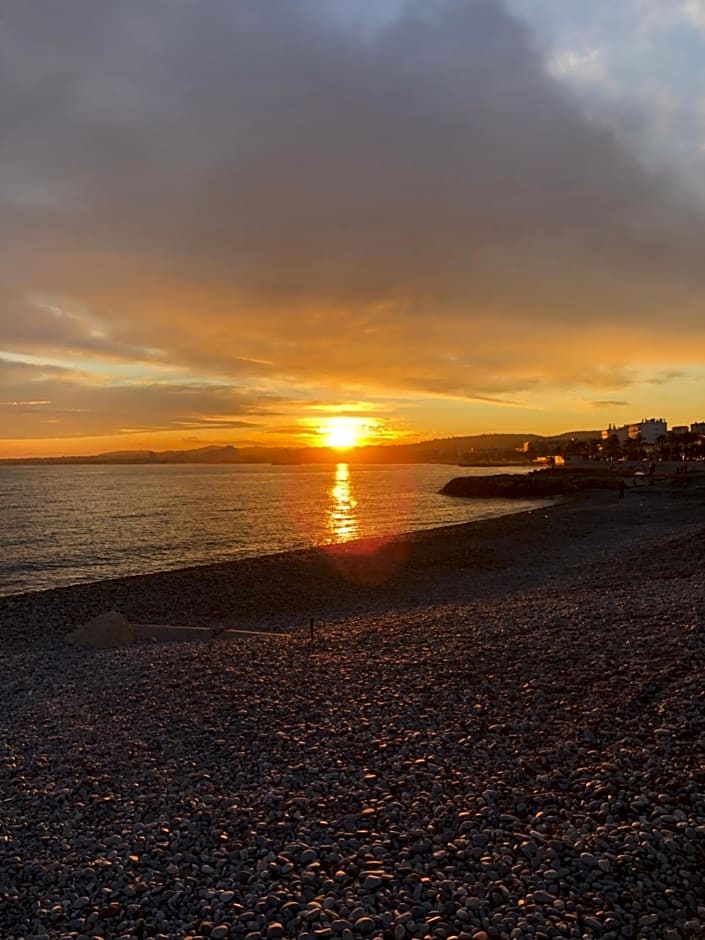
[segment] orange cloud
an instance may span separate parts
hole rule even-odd
[[[392,427],[408,426],[410,402],[423,406],[416,428],[449,421],[453,401],[465,402],[472,420],[515,422],[525,409],[548,410],[560,421],[564,400],[591,401],[584,389],[630,389],[629,400],[639,401],[644,374],[674,367],[695,373],[705,365],[704,213],[673,176],[646,170],[626,138],[588,119],[544,65],[527,31],[499,0],[411,5],[364,34],[327,15],[325,4],[297,4],[126,2],[105,15],[78,0],[47,8],[31,1],[14,7],[3,23],[14,64],[6,77],[0,122],[13,128],[0,171],[0,311],[0,354],[14,359],[0,367],[9,384],[1,399],[53,404],[1,413],[7,440],[130,434],[241,433],[265,437],[306,417],[307,403],[371,402]]]

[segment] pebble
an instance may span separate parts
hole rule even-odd
[[[0,937],[84,940],[170,937],[321,940],[434,937],[473,940],[596,936],[656,940],[705,935],[705,873],[700,862],[705,834],[705,793],[694,768],[705,761],[701,692],[705,633],[705,518],[694,503],[688,526],[658,520],[655,501],[636,525],[617,530],[576,509],[553,515],[560,551],[544,553],[540,524],[523,568],[465,567],[416,572],[418,583],[405,605],[369,599],[367,612],[342,614],[310,643],[303,638],[87,651],[66,647],[52,631],[77,618],[89,589],[1,601],[0,702],[2,829],[0,836]],[[148,594],[148,578],[140,589],[158,615],[196,602],[185,593]],[[202,574],[204,590],[217,595],[218,570]],[[107,584],[92,589],[105,598],[114,588]]]

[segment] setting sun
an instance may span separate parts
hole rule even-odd
[[[343,450],[350,449],[360,445],[363,435],[363,419],[347,417],[332,417],[319,429],[324,438],[325,445],[332,448]]]

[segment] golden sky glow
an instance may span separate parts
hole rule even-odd
[[[701,64],[705,59],[705,28],[693,5],[649,0],[568,5],[546,0],[439,0],[431,5],[384,0],[300,0],[289,4],[132,2],[111,5],[23,0],[2,13],[3,88],[0,119],[7,132],[0,169],[0,457],[133,449],[183,449],[215,444],[335,447],[497,431],[553,433],[663,415],[674,425],[705,419],[705,151],[702,146]]]
[[[320,431],[325,445],[339,450],[345,450],[354,448],[366,442],[364,431],[365,424],[364,419],[347,417],[331,417],[321,426]]]

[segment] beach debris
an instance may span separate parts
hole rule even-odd
[[[124,647],[133,645],[136,641],[137,636],[135,627],[121,614],[116,611],[110,611],[96,617],[73,630],[66,638],[67,642],[80,646],[100,649]]]

